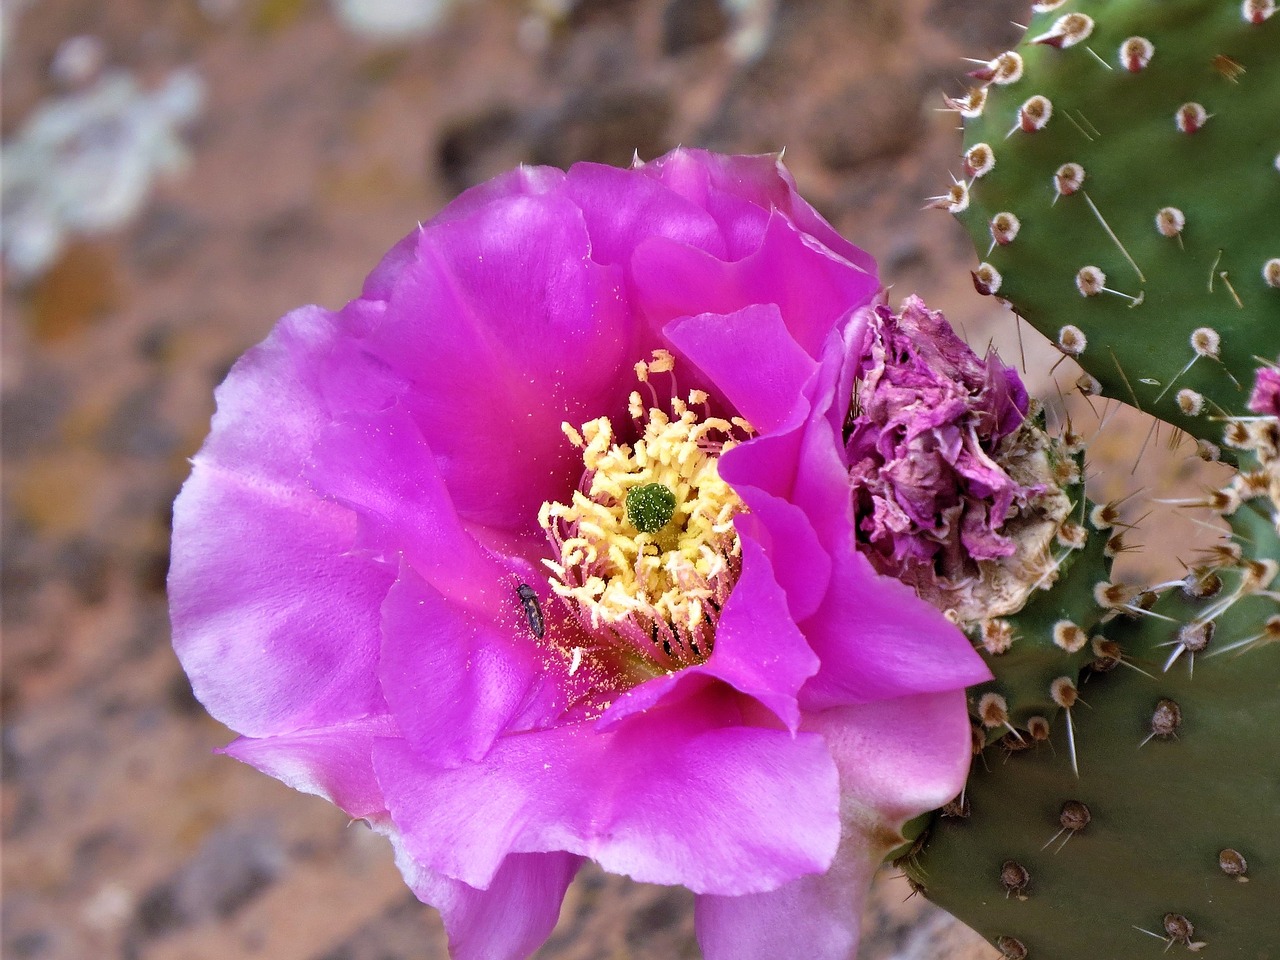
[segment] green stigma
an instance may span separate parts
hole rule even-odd
[[[663,484],[654,482],[635,487],[626,492],[625,509],[627,518],[640,532],[652,534],[657,532],[670,522],[674,514],[676,503],[676,497],[672,490]]]

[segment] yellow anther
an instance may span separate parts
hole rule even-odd
[[[664,349],[658,349],[653,351],[652,358],[648,365],[649,371],[653,373],[662,373],[671,372],[674,368],[674,356],[668,351]]]
[[[573,445],[578,448],[584,447],[584,441],[580,433],[569,423],[563,422],[561,425],[561,430]]]
[[[632,392],[629,407],[641,436],[632,444],[619,443],[608,417],[583,423],[580,433],[565,425],[565,434],[583,453],[585,487],[575,492],[569,503],[548,503],[539,510],[539,520],[559,554],[548,564],[554,592],[566,601],[582,625],[603,630],[664,668],[704,659],[711,651],[716,620],[741,567],[741,549],[733,519],[747,507],[718,473],[717,459],[751,433],[745,420],[703,419],[677,397],[669,402],[674,419],[653,405],[646,409],[638,393]],[[637,528],[626,507],[628,492],[651,484],[665,487],[676,500],[670,520],[646,532]],[[660,349],[649,363],[636,364],[637,377],[646,382],[649,373],[672,371],[675,358]],[[704,391],[693,390],[688,401],[701,406],[709,399]]]

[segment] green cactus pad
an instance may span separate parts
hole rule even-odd
[[[1011,302],[1014,310],[1071,354],[1113,395],[1215,444],[1222,442],[1218,414],[1242,413],[1256,359],[1280,354],[1280,21],[1270,1],[1247,4],[1215,0],[1074,0],[1064,4],[1039,4],[1017,57],[993,62],[997,77],[957,107],[970,116],[966,123],[966,179],[935,204],[952,210],[969,229],[983,264],[975,274],[975,285]],[[1077,185],[1067,171],[1059,181],[1057,173],[1066,164],[1077,164],[1085,176]]]
[[[1079,757],[1079,776],[1071,769],[1066,723],[1055,723],[1049,741],[1010,755],[990,746],[976,761],[965,794],[967,816],[941,816],[905,867],[927,896],[987,936],[1007,957],[1040,960],[1159,960],[1167,949],[1242,960],[1275,960],[1280,954],[1280,731],[1280,602],[1259,581],[1275,577],[1274,566],[1249,561],[1215,571],[1221,582],[1215,595],[1194,598],[1180,587],[1167,588],[1148,616],[1112,620],[1105,629],[1133,668],[1083,673],[1072,726]],[[1215,621],[1208,646],[1194,655],[1179,646],[1178,631],[1198,618]],[[1269,539],[1253,544],[1260,556],[1280,557],[1280,543],[1272,526]],[[1198,646],[1195,633],[1181,635]]]

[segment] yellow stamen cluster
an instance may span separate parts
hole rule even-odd
[[[741,569],[741,548],[732,519],[747,508],[718,472],[717,459],[751,432],[746,421],[699,415],[691,406],[707,407],[707,394],[694,390],[685,401],[673,396],[669,414],[655,405],[646,407],[638,391],[630,395],[629,411],[641,436],[631,445],[617,442],[611,421],[606,416],[587,422],[580,431],[565,423],[562,430],[581,451],[586,472],[570,503],[544,502],[538,517],[559,557],[544,562],[553,574],[550,582],[554,592],[566,602],[584,628],[611,644],[621,641],[642,656],[668,669],[703,660],[710,654],[719,613]],[[674,494],[675,510],[668,524],[652,533],[640,531],[628,519],[625,502],[630,489],[660,483]],[[666,351],[656,351],[652,362],[637,364],[637,379],[647,384],[650,373],[670,373],[674,360]]]

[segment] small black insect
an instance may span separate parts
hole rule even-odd
[[[527,618],[530,630],[535,637],[540,639],[544,636],[545,630],[544,621],[537,594],[531,587],[521,582],[516,591]]]

